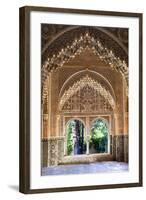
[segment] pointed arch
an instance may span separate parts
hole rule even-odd
[[[87,48],[92,50],[92,51],[101,61],[105,61],[111,68],[112,69],[118,71],[122,76],[126,84],[127,95],[128,93],[128,68],[127,64],[125,60],[122,60],[118,57],[116,57],[112,50],[106,48],[100,41],[101,40],[97,40],[93,37],[86,33],[83,37],[81,34],[80,38],[74,40],[73,43],[60,51],[59,51],[57,55],[54,54],[52,57],[48,57],[47,61],[45,63],[42,68],[42,81],[44,82],[49,73],[53,70],[57,69],[57,68],[62,66],[66,63],[70,61],[72,59],[77,55],[81,54],[83,51],[87,49]]]
[[[78,81],[73,84],[73,85],[69,87],[69,89],[65,91],[60,100],[59,105],[59,110],[61,110],[67,100],[80,90],[86,86],[88,86],[99,92],[101,96],[103,96],[108,102],[113,109],[115,108],[115,103],[114,99],[108,90],[107,90],[98,82],[93,79],[87,75],[85,76]]]
[[[76,72],[73,74],[67,79],[66,79],[61,88],[59,94],[60,99],[61,97],[61,96],[63,93],[65,89],[67,84],[69,83],[71,79],[74,79],[77,75],[81,74],[79,75],[86,73],[90,72],[88,73],[92,73],[95,74],[98,78],[98,76],[105,81],[110,89],[111,93],[114,98],[115,102],[116,101],[116,97],[115,92],[111,84],[107,78],[106,78],[101,74],[93,70],[87,68],[82,70],[81,70],[77,72]]]
[[[50,40],[50,42],[49,40],[43,48],[42,50],[42,54],[45,53],[45,52],[50,45],[56,40],[64,34],[66,33],[70,34],[70,32],[72,32],[78,29],[79,28],[81,27],[78,25],[73,25],[75,26],[68,27],[64,29],[54,36],[55,37]],[[111,32],[106,29],[105,29],[101,27],[94,27],[94,30],[99,31],[107,35],[112,39],[123,49],[126,54],[128,54],[128,51],[124,44],[120,41],[118,37],[117,37]]]

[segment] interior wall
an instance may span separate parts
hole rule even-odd
[[[90,70],[94,70],[95,72],[99,73],[108,80],[114,90],[116,102],[116,108],[114,112],[112,124],[113,124],[111,134],[111,152],[113,155],[113,159],[119,161],[123,161],[128,162],[128,141],[127,120],[128,116],[125,110],[125,101],[126,95],[124,86],[123,81],[120,74],[110,69],[109,66],[99,67],[97,62],[97,66],[90,67]],[[87,70],[86,66],[81,67],[77,65],[74,66],[66,65],[51,73],[51,102],[50,106],[51,108],[50,129],[50,133],[47,135],[50,135],[48,143],[48,150],[45,154],[45,150],[43,151],[44,155],[44,159],[46,159],[46,154],[48,155],[48,165],[57,165],[58,163],[57,159],[59,151],[58,146],[58,140],[60,140],[60,146],[62,146],[62,152],[61,154],[63,159],[64,151],[64,142],[65,138],[64,133],[64,119],[63,117],[65,113],[59,113],[58,107],[59,99],[59,95],[62,87],[68,78],[80,70]],[[67,82],[68,88],[75,82],[79,79],[80,75],[76,78],[71,79]],[[73,116],[73,114],[69,114],[71,115],[70,120]],[[47,152],[53,152],[52,154]],[[66,89],[64,87],[64,92]],[[54,159],[54,154],[56,159]],[[43,163],[46,165],[46,162]],[[45,145],[46,147],[46,140]]]

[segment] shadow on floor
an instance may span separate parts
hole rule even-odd
[[[19,190],[19,186],[17,185],[8,185],[9,188],[13,190],[18,192]]]

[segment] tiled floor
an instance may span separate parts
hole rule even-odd
[[[127,163],[111,161],[107,161],[105,162],[101,162],[86,164],[68,165],[63,165],[50,167],[46,168],[48,167],[42,169],[42,175],[58,175],[73,174],[77,174],[92,173],[109,172],[123,172],[128,170],[128,165]]]

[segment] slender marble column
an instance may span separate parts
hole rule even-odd
[[[86,154],[89,154],[89,145],[90,131],[89,118],[90,117],[86,117],[86,145],[87,149],[86,150]]]

